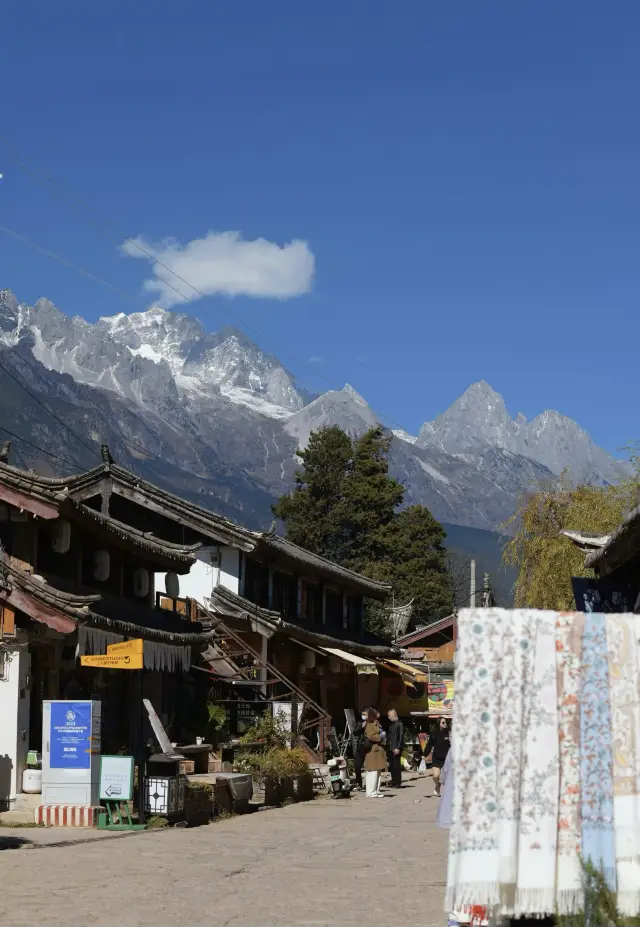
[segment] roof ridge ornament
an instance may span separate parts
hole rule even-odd
[[[106,467],[108,467],[115,462],[110,452],[108,444],[105,443],[101,445],[101,456],[104,463]]]

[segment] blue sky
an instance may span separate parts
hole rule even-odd
[[[382,3],[378,0],[206,3],[193,0],[98,4],[33,0],[3,7],[0,52],[3,105],[0,132],[130,237],[142,236],[150,249],[169,236],[179,243],[173,253],[213,294],[182,307],[215,328],[236,316],[261,333],[256,339],[316,390],[328,384],[292,361],[288,351],[338,387],[349,381],[381,412],[410,431],[442,410],[474,380],[484,378],[503,394],[512,413],[555,408],[575,418],[612,452],[640,435],[634,402],[640,387],[636,345],[640,336],[638,234],[640,210],[639,5],[633,1],[541,4],[528,0]],[[143,281],[153,279],[153,265],[124,255],[12,162],[0,143],[0,222],[149,304]],[[0,233],[0,282],[28,303],[45,294],[67,313],[95,317],[133,309],[134,305]],[[240,232],[243,240],[206,239],[208,233]]]

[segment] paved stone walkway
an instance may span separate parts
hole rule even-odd
[[[247,815],[196,829],[176,829],[89,840],[81,844],[0,851],[0,923],[18,927],[174,927],[178,924],[200,927],[359,927],[363,924],[418,924],[422,927],[439,927],[446,923],[442,908],[446,863],[447,834],[433,824],[438,800],[425,797],[432,791],[432,780],[416,780],[384,799],[321,800]],[[20,838],[29,841],[30,830],[23,830]]]

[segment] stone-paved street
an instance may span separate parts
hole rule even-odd
[[[401,792],[391,791],[386,799],[318,800],[281,809],[267,810],[191,830],[177,829],[90,840],[73,845],[0,851],[0,923],[18,927],[90,927],[173,927],[177,924],[213,927],[299,927],[352,927],[370,924],[411,923],[432,927],[446,923],[443,909],[447,834],[433,824],[438,800],[425,797],[432,792],[432,779],[411,781]],[[20,831],[22,840],[37,839],[42,832]],[[57,831],[58,839],[65,840],[69,832]]]

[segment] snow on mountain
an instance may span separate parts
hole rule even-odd
[[[253,525],[270,523],[270,503],[292,484],[297,448],[306,446],[312,430],[337,425],[355,437],[380,422],[380,417],[351,385],[311,398],[276,358],[264,352],[241,332],[231,328],[209,333],[194,317],[158,309],[105,317],[92,324],[79,317],[69,318],[45,298],[30,307],[6,290],[0,292],[0,351],[34,393],[43,397],[87,442],[109,441],[123,464],[136,467],[150,478],[192,497],[202,494],[213,506],[242,513]],[[390,471],[404,484],[406,504],[426,504],[438,519],[491,530],[513,513],[519,496],[538,481],[552,479],[568,467],[576,480],[602,483],[616,479],[623,467],[595,444],[582,428],[559,412],[547,411],[528,422],[521,414],[512,419],[501,396],[484,382],[474,384],[434,421],[425,422],[417,437],[399,428],[391,433]],[[70,436],[52,423],[43,408],[9,396],[0,392],[0,406],[24,438],[61,456],[86,454],[86,448],[69,446]]]
[[[395,437],[410,444],[415,444],[418,440],[417,436],[412,435],[403,429],[394,429],[392,432]]]
[[[13,347],[22,337],[30,340],[34,357],[50,370],[71,375],[76,381],[111,390],[128,399],[142,403],[153,399],[153,391],[190,401],[195,393],[202,397],[220,392],[233,402],[250,407],[260,414],[281,419],[302,408],[308,397],[296,385],[293,378],[276,358],[263,352],[239,331],[227,327],[216,333],[208,332],[192,317],[155,308],[142,312],[102,317],[93,325],[78,317],[69,318],[47,300],[41,299],[32,307],[19,303],[11,292],[0,290],[0,343]],[[140,385],[141,376],[147,380],[146,386]]]

